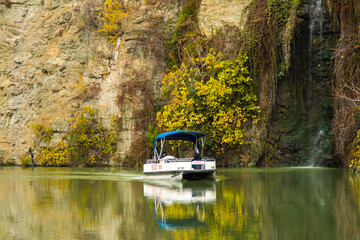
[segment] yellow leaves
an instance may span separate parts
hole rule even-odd
[[[359,171],[360,169],[360,129],[359,131],[358,129],[356,138],[354,139],[352,152],[351,153],[351,158],[349,162],[349,167],[357,171]]]
[[[99,32],[103,32],[108,34],[108,39],[114,44],[115,44],[118,37],[119,30],[118,32],[120,21],[125,18],[130,16],[128,12],[125,10],[125,6],[122,4],[117,1],[119,0],[105,0],[104,4],[103,13],[101,17],[103,24],[102,28],[97,31]]]
[[[94,166],[106,164],[107,161],[115,154],[117,138],[115,130],[106,128],[100,123],[96,110],[89,107],[82,108],[82,112],[70,120],[70,130],[55,146],[42,149],[38,158],[38,164],[46,166],[66,166],[75,165]]]
[[[167,103],[161,111],[157,113],[157,120],[160,126],[168,130],[190,129],[206,131],[211,134],[213,142],[218,145],[220,150],[223,144],[230,146],[238,144],[244,144],[244,123],[249,120],[257,120],[260,109],[256,103],[256,95],[253,89],[253,81],[248,75],[248,71],[244,64],[247,58],[243,56],[239,56],[235,61],[221,61],[222,55],[212,52],[205,57],[192,59],[192,62],[200,65],[197,67],[187,67],[184,63],[178,68],[166,75],[163,79],[163,89],[167,91],[166,97]]]
[[[70,154],[68,150],[68,145],[61,140],[62,141],[59,141],[55,147],[51,148],[49,147],[41,150],[41,151],[38,158],[38,162],[40,165],[47,166],[69,166],[71,158],[70,159]]]
[[[32,164],[32,159],[30,155],[28,154],[30,153],[24,153],[19,159],[20,162],[22,166],[31,166]]]
[[[32,123],[31,122],[30,127],[35,131],[36,137],[38,137],[44,141],[48,143],[50,142],[53,137],[53,130],[50,126],[39,123],[39,124]]]
[[[86,93],[86,89],[83,77],[79,71],[78,75],[79,73],[79,82],[76,84],[75,89],[76,90],[78,89],[84,93],[85,91]]]

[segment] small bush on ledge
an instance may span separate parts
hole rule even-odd
[[[116,132],[114,128],[109,129],[102,125],[97,114],[96,110],[89,107],[85,107],[82,112],[69,120],[70,128],[66,135],[53,147],[47,147],[42,149],[37,157],[38,164],[45,166],[101,166],[108,165],[110,158],[114,156],[116,149],[116,143],[117,141]]]
[[[31,156],[30,156],[26,153],[24,153],[20,158],[19,160],[22,166],[24,167],[28,167],[33,166],[33,164]]]

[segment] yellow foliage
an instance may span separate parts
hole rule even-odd
[[[20,162],[22,166],[26,166],[24,167],[31,166],[32,164],[32,159],[30,155],[29,157],[29,153],[24,153],[19,159]]]
[[[97,166],[107,164],[111,157],[115,154],[117,138],[115,130],[106,128],[99,122],[99,118],[96,110],[89,107],[85,107],[80,114],[70,119],[69,123],[70,125],[70,130],[55,147],[48,147],[41,150],[37,160],[40,165],[49,166],[75,166],[79,165],[88,166]]]
[[[30,123],[30,127],[35,131],[36,137],[38,137],[44,141],[48,143],[50,142],[53,137],[53,131],[51,127],[49,125]]]
[[[75,87],[75,90],[79,89],[80,90],[83,92],[87,91],[86,90],[86,89],[83,77],[80,72],[79,75],[79,81]]]
[[[186,129],[199,130],[210,133],[216,149],[220,150],[230,146],[241,145],[245,143],[245,123],[254,120],[256,121],[260,110],[256,103],[257,99],[253,87],[254,83],[250,77],[247,69],[244,64],[247,58],[244,56],[239,56],[235,61],[224,61],[221,54],[216,54],[212,52],[205,57],[191,59],[193,65],[189,66],[184,63],[178,68],[164,76],[163,81],[163,93],[167,103],[157,115],[157,120],[160,126],[167,130],[175,130]]]
[[[360,129],[359,131],[358,129],[356,138],[354,139],[352,152],[351,153],[351,158],[349,162],[349,167],[354,170],[356,171],[360,171]]]
[[[102,28],[97,31],[106,33],[109,40],[114,44],[115,44],[118,37],[120,21],[129,16],[129,13],[125,10],[125,6],[117,0],[105,0],[104,4],[103,13],[101,17],[103,24]]]
[[[71,163],[71,158],[69,150],[69,146],[62,140],[58,142],[56,146],[52,148],[50,147],[41,150],[41,151],[38,157],[37,161],[40,165],[47,166],[69,166]]]

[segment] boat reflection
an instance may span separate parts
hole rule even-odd
[[[206,225],[205,207],[209,204],[213,205],[216,200],[216,189],[213,181],[203,180],[205,181],[195,181],[173,182],[166,181],[160,182],[144,183],[143,190],[144,188],[144,196],[153,200],[154,205],[155,217],[160,227],[167,230],[173,230],[181,228],[194,228],[204,226]]]

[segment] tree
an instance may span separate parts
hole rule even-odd
[[[157,120],[160,126],[167,130],[175,130],[186,129],[207,132],[211,137],[216,151],[223,151],[227,148],[246,143],[245,132],[246,126],[250,125],[253,121],[257,121],[260,109],[257,105],[257,99],[254,89],[254,84],[245,65],[247,58],[241,54],[235,61],[222,60],[222,54],[216,54],[211,51],[206,57],[191,58],[189,65],[183,64],[166,75],[163,79],[163,95],[167,102],[163,108],[157,115]]]
[[[116,44],[117,39],[119,35],[119,31],[120,21],[129,16],[129,14],[125,9],[124,5],[123,4],[118,2],[118,0],[105,0],[104,6],[103,13],[101,17],[103,24],[102,28],[97,31],[107,33],[108,36],[107,36],[110,41],[114,44]]]

